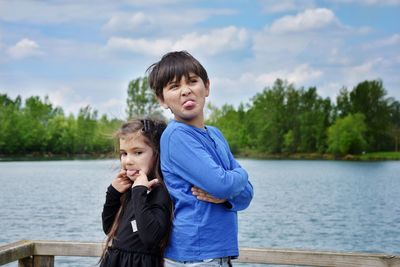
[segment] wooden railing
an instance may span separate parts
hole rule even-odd
[[[326,252],[299,250],[269,249],[261,248],[242,248],[240,251],[240,257],[233,262],[244,263],[271,264],[293,265],[316,266],[361,267],[400,267],[400,256],[380,254],[356,253],[346,253]],[[18,261],[19,267],[54,267],[54,256],[61,256],[100,257],[103,243],[83,242],[47,241],[36,241],[24,240],[18,242],[5,245],[0,247],[0,266],[11,262]]]

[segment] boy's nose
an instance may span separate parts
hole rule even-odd
[[[191,89],[187,86],[184,86],[182,89],[181,95],[182,94],[184,96],[186,96],[190,94],[191,93]]]

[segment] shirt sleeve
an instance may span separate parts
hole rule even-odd
[[[110,185],[107,190],[105,203],[103,207],[102,218],[103,232],[107,235],[111,229],[112,226],[116,215],[121,205],[120,198],[123,195],[115,189],[112,185]]]
[[[227,201],[230,205],[226,206],[230,209],[228,210],[236,211],[240,211],[245,209],[249,206],[251,201],[253,197],[253,187],[249,180],[245,188],[245,189],[240,192],[237,196],[227,199]]]
[[[249,180],[247,183],[244,189],[237,195],[226,200],[231,205],[227,205],[231,211],[240,211],[245,209],[249,206],[254,194],[253,189],[253,187]],[[224,137],[223,139],[227,146],[228,150],[228,154],[230,162],[232,168],[236,169],[237,168],[242,168],[238,162],[237,162],[229,148],[229,146]]]
[[[139,237],[144,245],[149,248],[159,245],[161,240],[166,236],[170,228],[171,222],[171,201],[165,186],[160,185],[152,189],[151,193],[147,194],[147,187],[143,186],[136,186],[132,188],[131,203],[128,203],[127,208],[133,208],[137,225]]]
[[[178,127],[170,136],[168,140],[168,156],[170,160],[173,171],[175,173],[190,183],[202,189],[215,197],[222,199],[232,198],[236,196],[245,189],[248,181],[248,175],[246,171],[239,166],[230,170],[226,170],[214,161],[209,153],[199,139],[191,133],[179,128]]]

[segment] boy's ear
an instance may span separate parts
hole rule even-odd
[[[210,80],[209,80],[205,83],[206,95],[204,96],[208,97],[209,96],[210,88]]]
[[[164,100],[158,97],[157,96],[157,100],[160,105],[161,106],[166,109],[170,108],[168,106],[164,101]]]

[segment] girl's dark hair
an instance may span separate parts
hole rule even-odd
[[[190,54],[186,51],[176,51],[174,52],[170,52],[166,54],[162,57],[160,61],[153,64],[147,69],[149,86],[155,92],[156,96],[162,100],[164,100],[163,95],[163,89],[170,81],[184,77],[189,81],[189,73],[193,73],[200,77],[206,85],[209,80],[207,72],[200,62],[196,59]]]
[[[122,125],[114,135],[116,143],[115,148],[119,156],[120,139],[124,138],[131,134],[139,134],[143,136],[146,143],[148,145],[153,149],[153,161],[149,173],[146,175],[151,179],[157,178],[159,181],[159,186],[165,186],[161,170],[160,157],[160,139],[162,133],[166,127],[165,121],[157,119],[147,118],[142,119],[135,119],[122,124]],[[127,192],[123,193],[121,197],[121,205],[114,220],[113,224],[108,234],[101,258],[100,257],[99,263],[103,260],[107,252],[108,247],[112,245],[112,241],[115,237],[122,215],[127,203]],[[161,259],[169,238],[170,226],[167,234],[160,243]],[[172,213],[172,205],[171,207],[171,215]],[[172,223],[172,216],[171,221]]]

